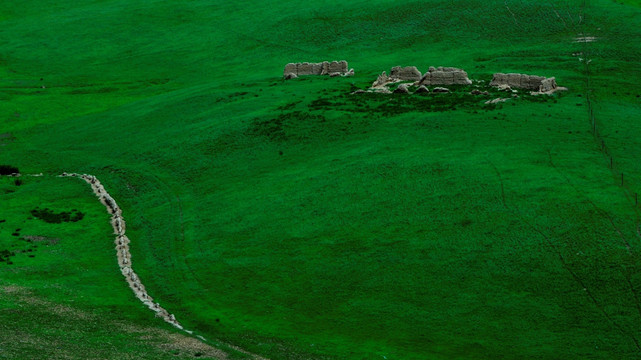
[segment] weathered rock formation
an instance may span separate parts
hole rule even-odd
[[[421,74],[419,70],[414,66],[403,67],[397,66],[392,68],[390,74],[390,78],[398,80],[407,81],[417,81],[421,79]]]
[[[557,85],[554,77],[548,78],[541,76],[513,73],[503,74],[505,73],[495,73],[490,84],[491,86],[502,87],[518,88],[541,92],[546,92],[551,91],[557,88]]]
[[[338,74],[342,76],[349,76],[354,74],[353,69],[348,70],[348,63],[343,60],[341,61],[334,61],[330,62],[326,61],[319,63],[310,63],[306,62],[300,63],[290,63],[285,66],[283,74],[284,78],[293,78],[292,74],[296,76],[307,75],[327,75]]]
[[[388,76],[387,75],[385,71],[383,71],[377,78],[377,80],[373,82],[371,87],[372,89],[381,88],[386,86],[389,84],[400,81],[401,80],[394,80],[392,79]]]
[[[415,92],[420,94],[422,93],[426,94],[430,92],[428,88],[426,86],[422,85],[421,84]]]
[[[461,69],[450,67],[430,67],[428,72],[423,75],[419,80],[418,85],[468,85],[472,83],[465,71]]]
[[[400,84],[394,91],[394,93],[409,94],[409,88],[408,90],[409,84]]]

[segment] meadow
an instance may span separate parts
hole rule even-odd
[[[138,303],[118,271],[108,214],[83,182],[53,177],[65,171],[97,175],[124,211],[135,269],[150,293],[184,325],[233,357],[243,357],[224,344],[231,344],[272,359],[637,359],[641,352],[641,286],[639,217],[633,194],[641,191],[640,58],[640,1],[426,1],[402,3],[387,0],[340,2],[326,0],[303,6],[294,1],[212,2],[93,0],[82,3],[40,0],[23,3],[0,3],[0,164],[18,167],[23,174],[43,173],[43,177],[0,178],[0,260],[0,329],[0,358],[23,359],[50,349],[49,358],[160,358],[218,356],[210,349],[179,348],[168,337],[182,336]],[[451,95],[350,94],[368,87],[380,72],[397,65],[414,65],[424,72],[431,66],[463,67],[472,79],[489,82],[494,72],[517,72],[555,77],[569,91],[546,97],[521,96],[491,107],[459,87]],[[310,77],[282,81],[282,68],[289,62],[345,59],[357,74],[348,78]],[[595,139],[586,101],[589,94],[600,135]],[[73,312],[77,317],[42,311],[43,304]],[[35,216],[75,220],[49,223]],[[583,35],[597,37],[595,42],[576,42]]]

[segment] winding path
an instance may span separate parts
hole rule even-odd
[[[63,173],[58,177],[73,177],[82,179],[89,184],[100,201],[106,208],[111,217],[111,223],[116,237],[114,242],[117,254],[118,264],[122,274],[137,298],[158,316],[171,325],[193,336],[193,331],[187,330],[176,320],[175,316],[162,307],[149,296],[139,278],[132,268],[131,257],[129,246],[130,241],[126,234],[126,224],[121,210],[115,201],[96,177],[92,175],[72,173]],[[248,356],[252,359],[261,360],[267,360],[267,359],[231,344],[222,343],[227,347],[235,350]],[[207,339],[199,335],[195,335],[201,341],[208,343]],[[32,175],[35,176],[42,176],[42,174]]]
[[[115,241],[118,264],[121,271],[127,282],[137,298],[158,316],[168,323],[179,329],[186,331],[191,334],[192,332],[184,329],[182,325],[176,320],[175,316],[162,307],[149,296],[139,278],[132,268],[130,251],[129,246],[130,241],[126,234],[126,223],[122,216],[122,212],[117,204],[97,178],[93,175],[70,173],[63,173],[59,177],[75,177],[83,179],[91,186],[93,191],[107,210],[111,216],[111,223],[116,236]]]

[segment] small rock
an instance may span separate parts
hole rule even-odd
[[[376,93],[391,94],[392,92],[386,87],[379,87],[377,88],[371,88],[371,91]]]
[[[341,73],[337,72],[333,72],[328,75],[331,77],[336,77],[341,76]]]
[[[400,84],[394,91],[394,93],[408,94],[409,92],[408,88],[408,84]]]
[[[428,88],[424,85],[420,85],[422,86],[419,86],[415,93],[424,94],[428,93],[430,92]]]
[[[366,93],[366,91],[361,89],[357,90],[351,93],[352,94],[361,94]]]
[[[508,100],[510,99],[506,98],[497,98],[495,99],[489,100],[484,103],[487,104],[494,104],[507,101]]]
[[[436,87],[431,91],[434,93],[448,93],[451,91],[447,88],[441,87]]]
[[[476,89],[474,90],[473,90],[469,93],[472,95],[480,95],[483,93],[480,90]]]
[[[295,74],[293,73],[289,73],[284,76],[285,81],[286,80],[288,80],[297,78],[299,77]]]

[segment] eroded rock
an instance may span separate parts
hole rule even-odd
[[[349,76],[354,74],[353,68],[348,71],[348,65],[347,61],[342,60],[340,61],[334,61],[330,62],[326,61],[318,63],[311,63],[307,62],[297,63],[290,63],[285,66],[283,74],[285,79],[290,79],[300,76],[307,75],[331,75],[337,73],[340,75]],[[295,77],[291,75],[295,75]]]
[[[541,92],[548,92],[558,87],[554,77],[547,78],[542,76],[513,73],[495,73],[489,85],[498,87],[500,89],[506,89],[506,87],[523,89]]]
[[[404,67],[396,66],[391,69],[390,76],[391,78],[404,81],[417,81],[421,79],[421,74],[419,70],[414,66],[410,66]]]
[[[440,67],[436,68],[432,66],[427,73],[424,74],[419,80],[418,85],[468,85],[472,84],[471,80],[468,78],[468,74],[464,70],[452,67]]]

